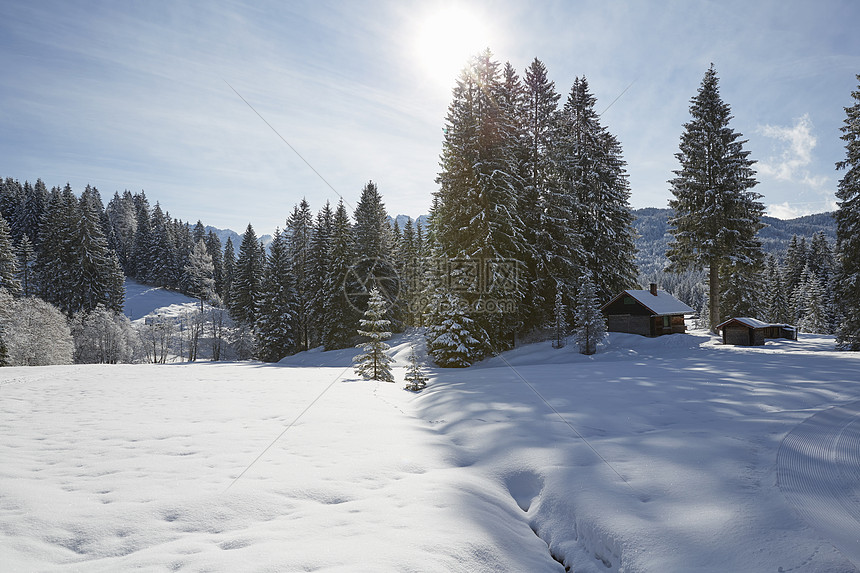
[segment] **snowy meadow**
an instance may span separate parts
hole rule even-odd
[[[226,363],[8,368],[0,369],[0,561],[6,571],[559,571],[854,571],[860,562],[860,461],[856,447],[860,430],[860,356],[834,352],[832,337],[802,336],[800,341],[771,341],[759,348],[727,347],[703,332],[652,339],[614,333],[596,355],[586,358],[570,346],[553,350],[549,342],[521,347],[467,369],[428,369],[429,387],[417,395],[401,387],[410,348],[423,350],[421,333],[410,331],[391,342],[396,384],[358,380],[350,365],[354,350],[300,353],[277,364]]]

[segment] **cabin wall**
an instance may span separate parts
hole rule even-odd
[[[620,315],[609,315],[607,318],[607,329],[611,332],[621,332],[637,334],[645,336],[652,336],[650,316],[639,316],[627,314]]]
[[[725,344],[738,345],[750,345],[750,328],[743,326],[727,326],[723,328],[723,340]]]
[[[753,329],[747,326],[739,325],[731,325],[723,328],[723,340],[724,344],[739,345],[749,346],[750,345],[756,346],[765,344],[766,328]]]

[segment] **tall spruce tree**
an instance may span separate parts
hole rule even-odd
[[[347,287],[354,305],[363,311],[369,298],[368,285],[375,286],[392,306],[389,310],[389,317],[395,330],[402,330],[402,319],[398,312],[396,304],[400,288],[395,271],[394,248],[396,241],[392,227],[388,222],[388,216],[380,193],[376,184],[370,181],[363,188],[353,216],[356,223],[352,227],[355,255],[351,277],[357,281]]]
[[[213,268],[213,278],[215,292],[218,296],[222,303],[223,291],[224,287],[223,282],[223,251],[219,237],[210,229],[207,234],[206,241],[206,245],[207,251],[212,260]]]
[[[349,215],[341,199],[335,211],[332,222],[332,232],[328,257],[328,267],[323,289],[326,303],[321,322],[322,342],[326,350],[346,348],[352,345],[355,337],[355,327],[360,315],[347,297],[347,279],[354,261],[354,244]]]
[[[222,269],[222,275],[223,279],[221,297],[224,306],[229,309],[230,305],[232,286],[235,273],[236,258],[232,238],[228,237],[226,241],[223,254]]]
[[[804,269],[808,263],[809,255],[805,237],[799,237],[795,234],[793,234],[786,251],[785,264],[785,285],[787,292],[791,293],[794,289],[801,281],[801,277]]]
[[[556,166],[567,193],[574,196],[564,202],[571,204],[575,218],[574,226],[579,236],[583,268],[592,274],[599,299],[606,300],[621,290],[635,286],[638,273],[635,263],[633,216],[629,203],[630,189],[620,142],[600,123],[600,117],[595,110],[596,99],[591,93],[585,77],[575,79],[560,117],[560,131],[556,156]],[[557,277],[565,284],[570,284],[571,278],[569,274]]]
[[[546,66],[536,57],[525,71],[522,120],[524,128],[523,192],[520,197],[519,210],[527,243],[535,247],[532,252],[526,253],[524,268],[526,280],[533,286],[527,290],[521,314],[525,329],[544,326],[552,315],[555,285],[565,279],[569,284],[573,279],[575,265],[567,265],[571,256],[570,242],[576,239],[570,224],[572,212],[570,205],[560,205],[558,180],[553,171],[552,152],[557,133],[558,115],[557,105],[561,96],[556,91],[554,83],[548,79]]]
[[[323,343],[323,319],[325,315],[327,300],[325,285],[329,270],[329,254],[331,243],[334,215],[330,204],[328,200],[318,213],[312,230],[308,284],[310,294],[309,313],[312,318],[311,339],[312,347]]]
[[[16,253],[18,264],[18,276],[21,286],[21,294],[24,296],[30,296],[35,294],[34,274],[33,268],[35,263],[35,250],[28,236],[24,234],[16,249]]]
[[[79,217],[77,200],[68,183],[62,192],[56,188],[52,189],[40,232],[40,248],[37,255],[34,267],[39,296],[48,302],[57,305],[70,298],[69,287],[72,283],[73,265],[68,247],[71,242],[73,224]]]
[[[765,262],[764,281],[763,320],[773,323],[779,323],[784,324],[791,322],[788,300],[784,283],[782,270],[774,255],[768,255]]]
[[[257,354],[260,359],[267,362],[276,362],[295,351],[297,344],[295,333],[295,317],[296,293],[294,285],[286,237],[277,228],[270,245],[261,287],[259,311],[255,328],[257,340]]]
[[[835,214],[837,226],[837,247],[839,266],[837,285],[838,301],[842,311],[842,319],[837,335],[837,344],[839,348],[856,351],[860,350],[860,84],[858,89],[852,92],[853,105],[845,108],[846,118],[841,129],[842,133],[841,139],[845,141],[846,155],[845,159],[837,164],[837,169],[847,171],[839,183],[836,195],[839,200],[839,208]],[[860,82],[860,73],[856,77]]]
[[[102,222],[103,207],[96,191],[88,186],[80,199],[78,212],[79,218],[71,236],[72,278],[72,297],[60,307],[70,314],[82,311],[89,312],[102,305],[114,312],[121,312],[124,304],[124,275],[115,252],[109,248]]]
[[[456,283],[471,319],[475,320],[501,348],[513,344],[514,334],[520,327],[516,317],[502,311],[510,307],[521,304],[525,297],[527,288],[522,274],[512,269],[531,249],[524,237],[524,226],[517,210],[523,185],[516,154],[518,147],[516,124],[507,107],[499,104],[504,100],[499,64],[487,50],[471,60],[457,80],[446,119],[440,173],[437,179],[440,188],[435,192],[432,214],[433,233],[439,255],[451,263],[451,272],[463,272],[474,280]]]
[[[672,271],[707,268],[709,289],[709,322],[713,330],[719,323],[722,291],[719,278],[727,265],[757,266],[762,256],[761,245],[756,233],[763,227],[761,219],[764,208],[758,200],[762,196],[751,190],[757,183],[749,154],[743,147],[746,141],[728,125],[732,117],[730,108],[720,97],[717,74],[712,64],[706,73],[697,94],[691,100],[691,120],[685,124],[680,143],[680,152],[675,155],[681,166],[670,182],[674,198],[668,202],[674,213],[670,221],[673,238],[667,253]]]
[[[239,322],[252,327],[256,321],[258,304],[260,300],[260,295],[263,263],[261,259],[259,245],[256,234],[250,222],[243,236],[235,266],[235,270],[231,287],[229,311],[232,317]]]
[[[300,348],[306,350],[310,348],[312,343],[312,328],[314,320],[312,314],[312,303],[313,295],[311,282],[312,264],[311,253],[313,230],[313,216],[308,202],[304,199],[294,207],[293,212],[287,220],[285,232],[288,242],[288,250],[291,261],[297,297],[296,304],[296,332]]]

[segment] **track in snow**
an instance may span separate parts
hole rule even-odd
[[[777,455],[777,473],[779,487],[788,500],[807,522],[833,543],[842,554],[860,569],[860,401],[819,412],[798,425],[784,438]]]

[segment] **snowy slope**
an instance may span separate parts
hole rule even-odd
[[[464,370],[432,369],[429,388],[417,396],[397,385],[356,380],[348,364],[354,351],[303,353],[274,365],[251,363],[0,368],[0,562],[4,571],[117,571],[133,569],[195,571],[563,571],[562,561],[576,572],[701,571],[853,571],[859,562],[848,543],[860,530],[856,517],[860,456],[855,445],[860,355],[832,352],[832,338],[810,337],[753,348],[724,347],[705,334],[647,338],[613,334],[607,347],[591,358],[544,344],[523,347]],[[422,344],[414,331],[394,342],[400,380],[410,346]],[[826,518],[838,506],[836,531]]]
[[[158,287],[154,287],[138,283],[130,279],[125,279],[125,295],[124,314],[134,321],[152,313],[161,314],[174,314],[182,310],[193,309],[194,305],[199,304],[197,300],[177,292]]]

